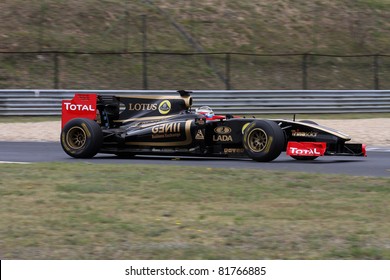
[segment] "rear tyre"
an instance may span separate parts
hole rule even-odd
[[[77,158],[90,158],[96,155],[100,149],[102,145],[103,141],[103,134],[99,125],[95,121],[88,119],[81,118],[77,118],[70,121],[65,125],[61,133],[61,144],[63,149],[66,153],[72,157]]]
[[[260,162],[268,162],[273,160],[277,158],[281,153],[284,147],[285,143],[285,138],[283,130],[278,126],[275,122],[267,120],[253,121],[244,131],[243,142],[244,147],[249,157],[254,160]]]

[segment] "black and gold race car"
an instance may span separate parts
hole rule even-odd
[[[192,109],[192,98],[189,91],[180,90],[176,96],[121,96],[89,94],[76,94],[72,100],[64,100],[62,104],[62,121],[61,144],[65,152],[69,155],[76,158],[89,158],[94,156],[98,153],[107,153],[125,157],[131,157],[135,155],[179,155],[230,157],[240,158],[247,157],[260,162],[272,161],[285,151],[287,155],[299,160],[312,160],[320,156],[366,156],[365,144],[347,143],[351,140],[349,136],[336,130],[319,125],[311,121],[301,121],[278,119],[262,119],[238,117],[230,115],[214,115],[211,109],[202,107],[197,110]]]

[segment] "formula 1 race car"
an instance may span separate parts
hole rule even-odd
[[[278,119],[262,119],[237,117],[230,115],[215,115],[209,107],[201,107],[195,110],[191,109],[192,103],[192,98],[189,91],[180,90],[177,96],[123,96],[88,94],[76,94],[72,100],[62,100],[62,121],[61,144],[65,152],[73,158],[90,158],[99,153],[114,154],[123,157],[131,157],[135,155],[211,156],[240,158],[248,157],[256,161],[265,162],[275,160],[284,150],[288,156],[298,160],[312,160],[320,156],[366,156],[366,149],[364,144],[356,144],[346,143],[351,139],[348,135],[330,128],[324,127],[311,121],[301,121]]]

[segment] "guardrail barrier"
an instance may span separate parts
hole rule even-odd
[[[246,115],[265,114],[333,113],[373,113],[390,112],[390,90],[194,90],[191,95],[194,101],[193,107],[208,105],[218,114],[224,114],[228,113]],[[95,93],[103,95],[174,95],[179,94],[174,90],[0,90],[0,116],[56,116],[61,114],[61,103],[63,99],[71,99],[75,93]]]

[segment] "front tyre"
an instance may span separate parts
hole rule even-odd
[[[261,162],[268,162],[273,160],[277,158],[281,153],[284,147],[285,143],[285,138],[283,130],[278,126],[275,122],[267,120],[253,121],[244,131],[243,142],[244,147],[249,157],[256,161]]]
[[[61,133],[61,144],[64,151],[70,156],[76,158],[90,158],[96,155],[100,149],[102,145],[103,141],[103,134],[99,125],[95,121],[88,119],[81,118],[77,118],[70,121],[65,125]]]

